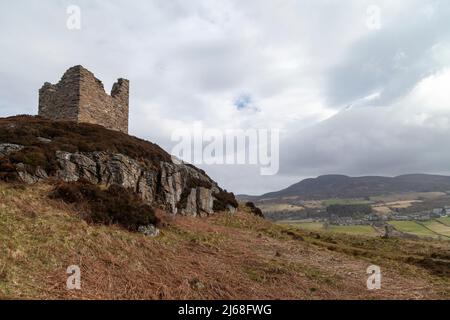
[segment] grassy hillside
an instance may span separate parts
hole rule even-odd
[[[436,238],[437,236],[436,234],[422,225],[414,221],[390,221],[392,222],[388,222],[394,226],[394,227],[400,231],[421,236],[432,237]]]
[[[26,187],[0,184],[0,298],[18,298],[149,299],[238,299],[243,298],[266,299],[312,299],[335,298],[342,299],[359,298],[364,299],[387,298],[450,298],[449,276],[450,248],[448,242],[430,241],[411,241],[305,231],[273,224],[241,210],[237,215],[221,214],[207,218],[170,217],[157,212],[163,224],[162,234],[154,239],[114,226],[91,225],[85,222],[72,207],[60,201],[48,197],[52,187],[46,184]],[[366,268],[372,264],[380,265],[383,273],[382,290],[369,292],[366,287]],[[66,291],[66,267],[75,264],[81,267],[82,290],[78,291]]]

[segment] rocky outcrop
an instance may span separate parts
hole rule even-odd
[[[138,229],[138,231],[146,236],[151,237],[155,237],[159,236],[160,232],[160,230],[153,225],[149,224],[151,225],[145,226],[140,226]]]
[[[185,215],[196,215],[209,214],[213,213],[213,202],[214,200],[213,193],[220,191],[216,183],[207,176],[197,169],[188,165],[181,163],[175,163],[161,162],[161,177],[160,181],[164,198],[164,202],[168,205],[168,210],[175,213],[179,213]]]
[[[35,169],[33,174],[30,174],[27,170],[26,166],[22,163],[18,163],[15,168],[18,176],[23,182],[28,183],[35,183],[48,178],[47,174],[42,168],[38,167]],[[24,149],[24,147],[16,144],[2,143],[4,144],[0,144],[0,159],[20,150]]]
[[[214,195],[222,191],[215,182],[200,170],[190,165],[180,162],[171,162],[161,161],[158,168],[151,168],[145,164],[122,154],[103,152],[72,153],[58,150],[55,155],[58,168],[51,175],[39,166],[31,172],[23,163],[16,164],[17,174],[24,183],[34,183],[48,179],[50,176],[66,182],[73,182],[81,180],[86,180],[92,183],[105,186],[118,185],[133,191],[141,197],[144,202],[153,206],[158,206],[169,212],[176,214],[195,216],[209,215],[214,213]],[[21,145],[1,144],[0,152],[5,155],[22,149]],[[234,209],[230,206],[229,211],[234,213]]]
[[[59,166],[56,176],[60,179],[67,182],[84,179],[96,184],[108,186],[115,184],[134,191],[148,204],[158,203],[163,205],[164,209],[175,214],[192,215],[213,214],[213,193],[220,191],[216,183],[197,169],[182,163],[178,164],[165,162],[161,162],[159,170],[150,170],[144,165],[122,154],[114,154],[103,152],[81,153],[71,153],[59,151],[56,156]],[[198,187],[191,181],[196,181],[199,185]]]

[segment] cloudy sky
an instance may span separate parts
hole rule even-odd
[[[258,194],[283,188],[303,178],[332,173],[355,175],[393,175],[416,172],[450,174],[450,2],[427,0],[366,1],[296,0],[239,0],[63,1],[0,1],[0,7],[0,116],[37,113],[37,91],[45,81],[56,83],[68,67],[81,64],[95,73],[109,91],[117,77],[130,78],[130,133],[157,143],[169,151],[173,148],[172,133],[179,128],[190,129],[197,120],[207,128],[280,129],[280,172],[275,176],[261,176],[258,165],[200,165],[223,186],[238,193]],[[77,5],[81,11],[81,30],[67,29],[67,7]]]

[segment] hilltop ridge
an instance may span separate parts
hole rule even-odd
[[[195,216],[207,215],[222,211],[234,211],[237,205],[234,195],[224,190],[203,171],[187,163],[173,161],[171,156],[156,144],[120,132],[107,129],[99,125],[64,121],[52,121],[40,117],[26,116],[17,116],[0,119],[0,180],[11,182],[17,181],[30,184],[49,181],[57,181],[69,183],[82,181],[108,188],[117,184],[128,192],[138,195],[145,204],[162,209],[170,213]]]
[[[410,174],[393,177],[377,176],[369,176],[353,177],[335,174],[333,175],[323,175],[316,178],[311,178],[305,179],[286,188],[278,191],[271,192],[258,196],[239,195],[238,197],[242,199],[250,199],[255,201],[266,199],[273,199],[294,196],[302,200],[320,200],[332,198],[360,198],[383,195],[394,193],[421,192],[445,192],[450,190],[450,177],[441,175],[419,174]]]

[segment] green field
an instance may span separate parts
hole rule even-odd
[[[361,199],[346,199],[330,198],[332,199],[327,199],[322,201],[322,205],[326,207],[332,205],[348,205],[365,204],[369,204],[372,202],[370,201],[369,201]]]
[[[437,220],[442,223],[450,227],[450,217],[441,217],[443,218],[438,218]]]
[[[389,224],[393,225],[396,229],[402,232],[413,234],[419,236],[432,237],[434,238],[438,236],[435,233],[414,221],[390,221]]]
[[[418,223],[414,221],[390,221],[389,223],[395,227],[399,231],[423,237],[428,237],[437,238],[441,236],[445,239],[450,239],[450,217],[442,218]],[[357,225],[343,226],[329,225],[327,229],[322,222],[307,222],[301,221],[280,221],[281,224],[287,224],[308,231],[326,231],[356,235],[361,235],[372,236],[381,235],[371,225]]]
[[[450,227],[438,221],[434,220],[430,220],[422,223],[424,226],[430,229],[434,232],[441,235],[448,237],[450,237]]]
[[[323,230],[324,228],[323,223],[319,222],[301,222],[297,223],[290,223],[291,225],[305,230],[312,231],[319,230]]]
[[[333,232],[350,234],[359,235],[376,235],[378,234],[372,226],[366,225],[339,226],[332,225],[325,229],[324,224],[320,222],[292,222],[288,224],[293,226],[304,230],[313,231],[327,230]]]
[[[372,226],[368,225],[352,225],[350,226],[330,226],[328,230],[332,231],[333,232],[343,233],[357,235],[364,235],[373,236],[378,235],[378,234]]]

